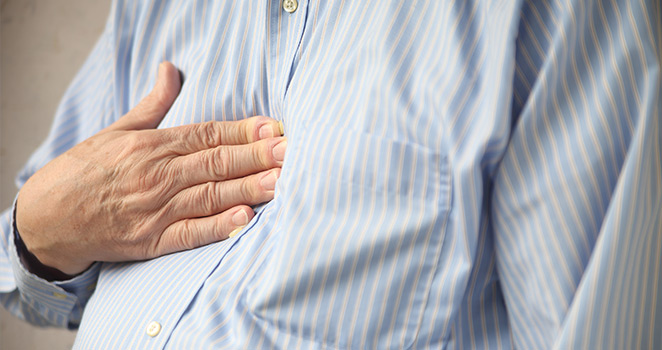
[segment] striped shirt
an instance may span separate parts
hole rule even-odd
[[[284,123],[289,147],[273,200],[262,207],[241,234],[221,242],[143,262],[98,264],[73,280],[50,283],[26,272],[16,257],[10,209],[1,216],[0,299],[9,310],[32,323],[79,327],[75,348],[379,349],[476,348],[638,349],[662,347],[662,89],[662,6],[659,0],[389,1],[288,0],[289,13],[281,1],[117,0],[114,4],[104,33],[62,100],[49,136],[18,177],[19,188],[39,167],[127,113],[154,86],[157,64],[168,59],[181,70],[184,81],[180,95],[160,127],[268,115]]]

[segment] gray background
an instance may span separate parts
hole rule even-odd
[[[103,29],[110,7],[110,0],[2,0],[0,4],[0,42],[1,46],[0,71],[0,211],[11,206],[16,190],[13,180],[16,174],[47,134],[57,105],[67,86],[85,59]],[[21,349],[67,349],[72,346],[75,333],[64,330],[35,328],[20,321],[0,307],[0,349],[6,350]]]

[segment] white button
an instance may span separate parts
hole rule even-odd
[[[161,330],[161,325],[157,322],[153,321],[149,323],[146,330],[147,335],[154,337],[159,334]]]
[[[283,0],[283,8],[286,12],[291,13],[293,13],[298,8],[298,4],[297,0]]]

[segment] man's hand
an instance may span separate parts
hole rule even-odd
[[[81,273],[95,261],[126,261],[147,259],[182,250],[190,249],[227,238],[230,232],[247,224],[254,214],[250,206],[273,199],[275,182],[279,176],[286,145],[277,122],[265,117],[256,117],[236,122],[211,122],[159,130],[155,129],[177,97],[181,85],[178,70],[168,62],[159,66],[158,80],[153,91],[128,113],[112,125],[53,160],[31,177],[19,193],[16,220],[18,230],[28,250],[43,264],[69,275]]]

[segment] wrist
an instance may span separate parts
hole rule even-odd
[[[29,251],[20,237],[19,231],[15,229],[15,245],[21,262],[28,271],[33,274],[50,282],[53,281],[62,281],[74,278],[77,274],[70,275],[63,272],[58,269],[44,264],[33,254]]]
[[[17,219],[18,201],[15,204],[13,222],[13,229],[15,246],[21,263],[29,272],[48,281],[62,281],[71,279],[80,273],[68,274],[56,268],[43,263],[37,256],[30,251],[24,241],[18,228],[19,226]],[[81,272],[85,270],[85,268],[81,270]]]

